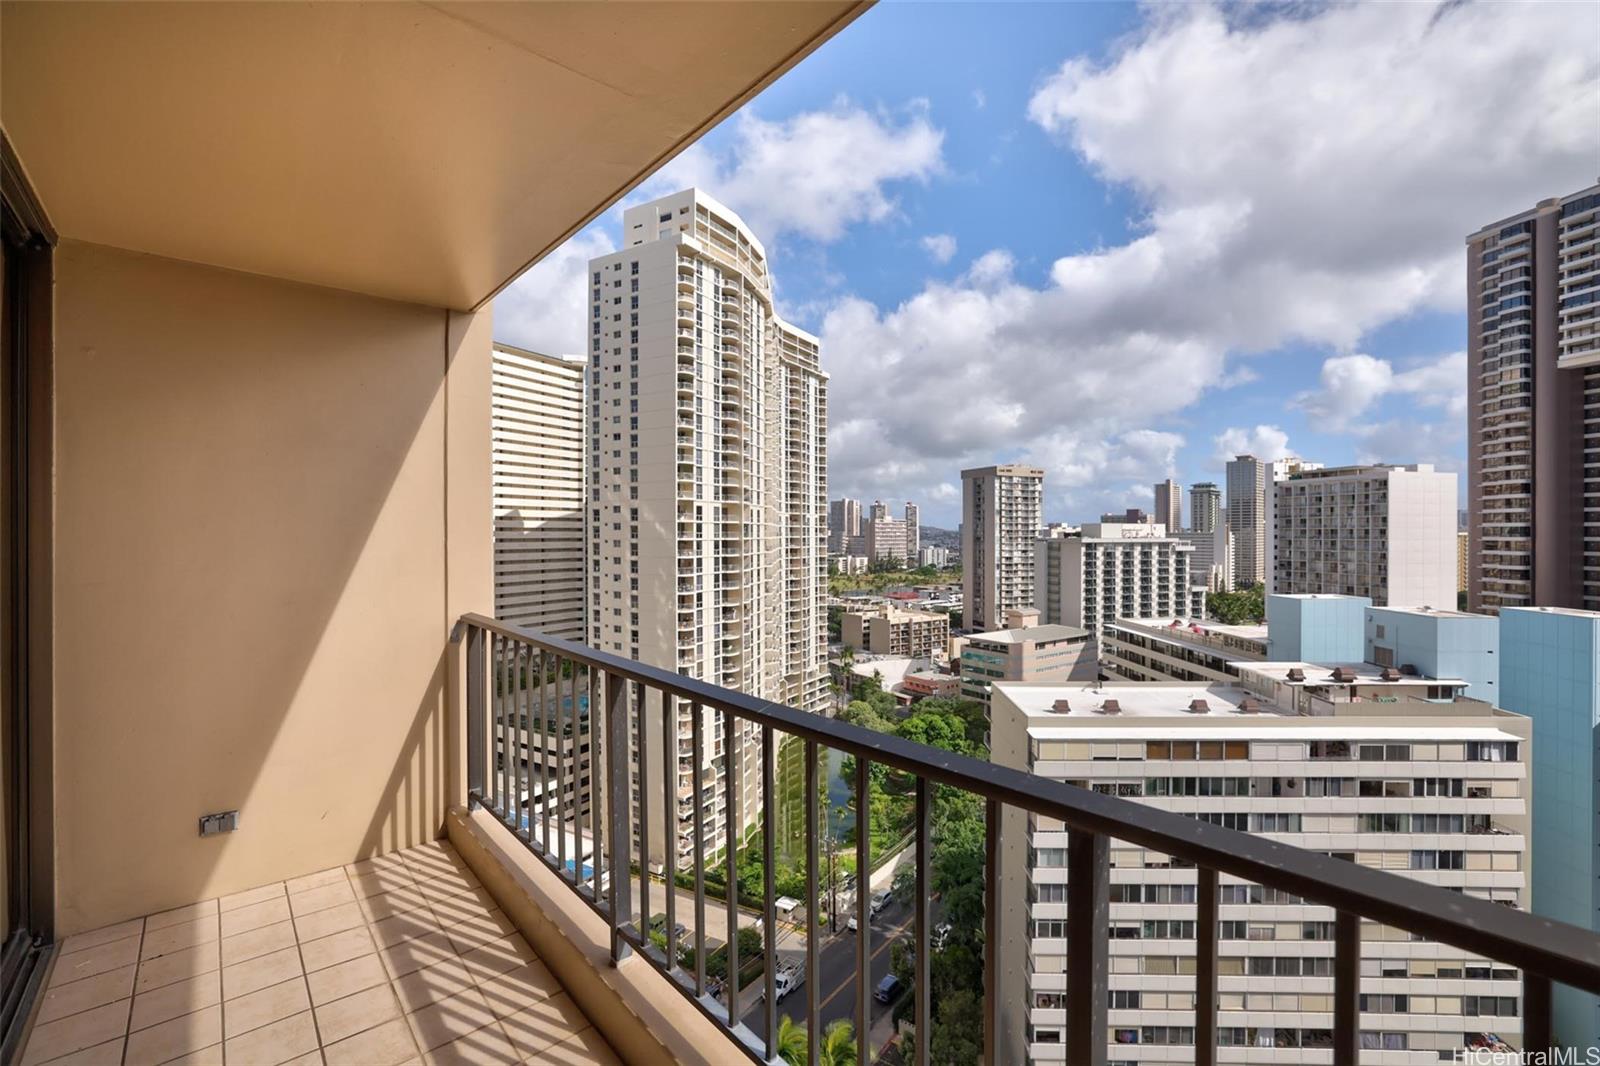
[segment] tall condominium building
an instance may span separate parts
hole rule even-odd
[[[1288,593],[1332,593],[1368,597],[1378,606],[1451,608],[1455,603],[1455,537],[1456,475],[1421,464],[1409,466],[1357,466],[1303,471],[1276,485],[1276,557],[1273,591]]]
[[[1233,591],[1235,583],[1232,532],[1220,524],[1209,530],[1178,532],[1170,535],[1191,545],[1194,550],[1191,560],[1191,579],[1195,584],[1204,586],[1210,591]]]
[[[1468,502],[1471,555],[1468,588],[1470,610],[1494,612],[1505,606],[1558,606],[1600,609],[1600,184],[1490,224],[1468,237]]]
[[[690,189],[626,210],[623,217],[624,249],[591,260],[590,533],[590,642],[599,648],[767,699],[813,710],[825,705],[826,377],[819,367],[817,340],[777,317],[764,248],[736,214],[699,190]],[[721,779],[742,770],[739,789],[711,788],[706,839],[718,839],[730,791],[739,802],[744,824],[755,820],[756,727],[741,726],[743,743],[727,754],[710,742],[698,767],[689,752],[691,705],[675,700],[665,741],[680,748],[675,793],[683,811],[694,774]],[[638,759],[654,812],[662,798],[663,715],[652,705]],[[651,824],[648,848],[653,863],[665,854],[658,824]],[[705,710],[705,737],[721,737],[721,713]],[[680,819],[679,852],[692,846],[686,810]]]
[[[903,562],[914,561],[908,544],[909,536],[906,524],[900,520],[886,517],[870,519],[866,524],[865,543],[865,554],[869,561],[896,560]]]
[[[552,635],[578,641],[585,638],[584,501],[585,364],[581,356],[565,360],[497,343],[492,352],[491,407],[491,467],[494,538],[495,616]]]
[[[1043,469],[1014,463],[962,471],[963,497],[962,549],[964,622],[970,630],[1000,629],[1008,609],[1034,606],[1034,544],[1042,524]]]
[[[908,565],[915,565],[921,547],[920,536],[920,511],[918,505],[910,501],[905,501],[903,515],[906,533],[907,555]]]
[[[1246,686],[1189,683],[995,684],[990,705],[992,759],[1006,765],[1521,908],[1529,904],[1530,720],[1472,699],[1446,703],[1403,698],[1381,704],[1326,702],[1315,715],[1280,707]],[[1217,1062],[1329,1062],[1333,1026],[1334,911],[1224,874],[1219,887]],[[1110,901],[1108,1060],[1114,1063],[1193,1062],[1196,872],[1166,855],[1115,839],[1110,842]],[[1363,1060],[1416,1064],[1461,1060],[1459,1051],[1492,1035],[1521,1047],[1522,995],[1519,971],[1374,923],[1362,921],[1360,1022]],[[1067,832],[1058,824],[1009,809],[1002,814],[999,933],[1001,958],[1022,960],[1002,975],[1000,1062],[1067,1062],[1063,1029],[1080,1021],[1066,1011]]]
[[[1180,538],[1168,536],[1162,526],[1143,523],[1088,523],[1077,536],[1037,539],[1035,569],[1036,602],[1043,623],[1082,627],[1098,640],[1107,626],[1119,618],[1204,617],[1206,588],[1192,579],[1191,563],[1194,547]]]
[[[1227,521],[1233,540],[1235,582],[1240,587],[1266,583],[1266,489],[1269,482],[1268,464],[1250,455],[1240,455],[1226,464]]]
[[[875,500],[870,507],[868,517],[869,522],[889,518],[889,509],[887,504],[881,500]]]
[[[831,554],[839,555],[848,554],[849,543],[862,535],[862,509],[860,501],[848,498],[832,500],[829,507],[828,536],[828,549]]]
[[[1600,612],[1566,608],[1505,608],[1500,611],[1499,648],[1500,704],[1532,719],[1539,739],[1533,753],[1534,849],[1533,908],[1538,914],[1600,932],[1600,799],[1596,798],[1595,783],[1600,777],[1600,756],[1597,752],[1597,726],[1600,722]],[[1558,1044],[1579,1048],[1600,1047],[1600,1002],[1572,988],[1558,984],[1554,989],[1554,1030]]]
[[[1154,485],[1154,522],[1165,527],[1168,531],[1175,532],[1183,529],[1182,514],[1182,489],[1176,482],[1170,478]]]
[[[1222,493],[1218,486],[1210,482],[1201,482],[1193,485],[1190,490],[1190,529],[1195,532],[1208,532],[1217,528],[1224,521]]]

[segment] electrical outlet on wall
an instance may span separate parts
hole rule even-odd
[[[202,815],[199,820],[199,835],[203,837],[236,831],[239,824],[239,814],[237,810],[227,811]]]

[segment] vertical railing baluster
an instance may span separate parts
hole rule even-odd
[[[1360,1054],[1359,992],[1361,955],[1360,918],[1355,912],[1336,911],[1335,930],[1333,1040],[1333,1061],[1341,1064],[1358,1062]]]
[[[1108,1054],[1107,1013],[1108,1007],[1109,841],[1104,835],[1075,829],[1068,832],[1067,990],[1067,1060],[1087,1066],[1105,1066]]]
[[[494,742],[497,756],[493,774],[494,813],[503,823],[505,815],[505,793],[504,772],[505,762],[504,721],[506,682],[505,662],[508,639],[497,634],[495,640],[494,672],[495,678],[494,722]]]
[[[514,732],[517,776],[514,833],[525,841],[530,837],[529,822],[531,791],[528,778],[530,749],[527,743],[532,673],[535,650],[532,644],[523,644],[519,651],[516,670],[517,684],[514,719],[515,725]]]
[[[629,950],[620,933],[630,911],[630,880],[628,875],[629,833],[629,790],[627,682],[618,674],[608,674],[605,683],[607,702],[605,727],[607,760],[606,801],[610,840],[611,870],[609,885],[612,958],[617,963],[626,957]]]
[[[856,756],[856,808],[857,856],[856,897],[857,936],[856,940],[857,1028],[858,1066],[869,1066],[871,1058],[869,1033],[871,1020],[870,939],[870,762],[859,752]]]
[[[816,912],[819,900],[818,873],[819,803],[818,791],[819,757],[817,741],[806,739],[805,745],[806,865],[806,971],[805,980],[807,1001],[806,1028],[808,1035],[808,1066],[818,1066],[819,1046],[821,1042],[820,1021],[820,999],[818,963],[818,926]]]
[[[635,737],[639,783],[637,822],[639,830],[639,847],[638,852],[640,901],[638,935],[641,945],[648,945],[651,919],[648,862],[649,811],[647,782],[648,778],[647,707],[650,689],[640,681],[634,688],[636,710],[633,717],[636,727]]]
[[[703,709],[699,703],[693,703],[691,711],[692,762],[693,841],[694,863],[695,981],[696,996],[705,995],[706,976],[705,969],[705,931],[706,919],[705,896],[705,857],[703,775]]]
[[[724,755],[727,785],[727,801],[725,812],[727,880],[726,902],[728,927],[726,988],[728,996],[728,1017],[730,1026],[738,1025],[737,1003],[739,986],[738,927],[737,845],[742,821],[742,745],[735,745],[737,720],[731,709],[724,708],[725,751]]]
[[[588,698],[585,714],[588,732],[588,767],[592,833],[590,850],[591,880],[592,891],[597,905],[601,897],[604,848],[603,815],[604,806],[601,789],[602,754],[603,750],[600,706],[598,698],[601,692],[601,678],[598,670],[592,667],[588,671]]]
[[[1552,983],[1550,978],[1523,970],[1523,1000],[1522,1009],[1524,1026],[1522,1047],[1526,1061],[1556,1061],[1550,1053],[1554,1045]]]
[[[555,741],[556,745],[555,787],[556,799],[555,853],[557,858],[557,867],[563,877],[567,877],[566,864],[576,846],[568,847],[568,822],[566,784],[566,769],[568,734],[568,724],[571,719],[571,713],[561,697],[561,677],[558,671]],[[575,709],[577,698],[577,663],[573,660],[565,660],[565,668],[570,674],[566,688],[570,694],[571,705]]]
[[[989,1066],[1000,1066],[1001,1031],[1000,1024],[1000,1008],[1002,997],[999,992],[1001,976],[999,955],[1000,929],[999,880],[1003,805],[997,800],[990,798],[985,802],[985,897],[985,940],[983,953],[984,985],[981,998],[984,1027],[984,1062]]]
[[[1195,1066],[1215,1066],[1216,1060],[1218,965],[1218,876],[1216,870],[1202,867],[1197,871],[1196,928]]]
[[[678,790],[678,769],[680,760],[675,697],[662,691],[663,811],[664,834],[663,847],[663,876],[665,888],[664,913],[667,965],[669,974],[678,965],[678,940],[676,930],[676,862],[678,846],[678,816],[680,809]]]
[[[486,784],[485,746],[488,732],[486,697],[486,632],[478,626],[469,626],[467,634],[466,689],[466,764],[469,805],[475,799],[481,803]]]
[[[932,1027],[931,1020],[931,938],[929,926],[930,862],[932,814],[932,784],[920,775],[916,780],[915,811],[915,873],[914,928],[915,960],[914,991],[915,1059],[917,1066],[926,1066],[930,1063]]]
[[[539,852],[547,859],[551,853],[551,846],[549,816],[550,811],[549,740],[549,716],[552,663],[559,679],[559,658],[552,653],[541,652],[540,662],[539,717],[540,742],[539,747]],[[556,680],[556,691],[559,700],[559,681]]]
[[[762,781],[761,786],[763,849],[763,921],[765,968],[765,993],[764,1016],[767,1058],[772,1061],[777,1055],[776,1042],[777,1013],[776,1006],[776,918],[775,895],[776,777],[774,732],[772,726],[763,724],[761,728],[762,760]]]

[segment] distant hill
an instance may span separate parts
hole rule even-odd
[[[954,550],[960,550],[960,535],[958,531],[925,525],[920,525],[920,536],[921,546],[945,547]]]

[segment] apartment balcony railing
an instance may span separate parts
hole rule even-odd
[[[1001,815],[1006,806],[1063,823],[1067,830],[1066,1061],[1102,1065],[1108,1057],[1109,844],[1114,839],[1166,854],[1196,866],[1194,1063],[1204,1066],[1217,1062],[1219,873],[1335,910],[1331,1061],[1342,1065],[1360,1063],[1361,920],[1381,923],[1522,970],[1524,1050],[1550,1048],[1553,982],[1600,996],[1600,935],[1483,899],[1145,805],[856,727],[471,613],[456,630],[467,646],[466,715],[469,802],[491,812],[610,926],[613,960],[638,952],[756,1063],[777,1062],[776,966],[768,964],[762,977],[763,1032],[742,1023],[737,936],[728,937],[727,982],[722,998],[711,994],[704,965],[707,906],[726,907],[729,930],[737,927],[738,878],[734,856],[742,840],[742,797],[731,793],[722,842],[705,836],[706,781],[692,774],[692,848],[694,968],[680,966],[676,892],[652,885],[645,827],[658,818],[663,841],[677,838],[678,814],[667,802],[684,750],[677,742],[644,748],[647,715],[672,715],[676,699],[689,704],[690,754],[697,764],[718,739],[704,736],[704,709],[721,711],[735,780],[744,778],[740,738],[748,724],[759,728],[764,959],[777,959],[774,866],[776,750],[780,735],[804,741],[806,902],[819,901],[818,769],[824,748],[854,756],[856,794],[864,796],[875,763],[909,775],[915,782],[914,1019],[917,1034],[931,1033],[930,857],[934,784],[981,795],[986,804],[984,1003],[986,1062],[1001,1062],[1001,968],[1023,962],[999,958]],[[527,701],[552,684],[586,696],[594,712],[581,721],[592,762],[587,803],[523,813],[524,795],[570,796],[564,778],[578,770],[561,760],[531,769],[494,760]],[[817,907],[806,905],[804,910],[806,1028],[815,1035],[820,1016]],[[870,936],[856,936],[857,1055],[866,1066],[873,989],[868,979]],[[660,780],[630,803],[630,741],[663,764]],[[723,847],[728,900],[707,903],[704,855]],[[662,953],[649,938],[652,895],[663,901],[667,950]],[[854,906],[859,929],[870,929],[870,892],[857,891]],[[666,885],[674,885],[680,856],[665,846],[660,862]],[[857,869],[870,869],[865,823],[857,831]],[[917,1039],[915,1062],[928,1063],[930,1040]],[[816,1064],[819,1040],[808,1041],[810,1061]],[[530,773],[556,776],[552,782],[527,780]]]

